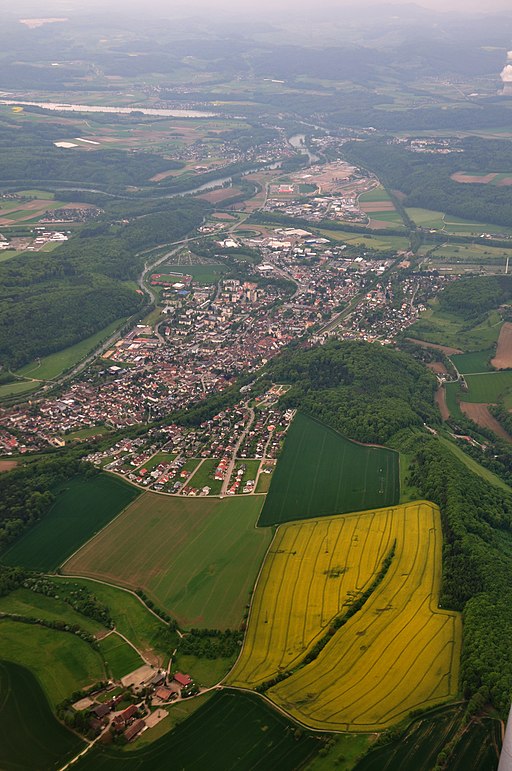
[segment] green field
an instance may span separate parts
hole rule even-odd
[[[391,202],[391,198],[387,192],[383,187],[379,185],[378,187],[374,188],[363,193],[359,197],[359,201],[364,202]]]
[[[224,679],[234,664],[236,657],[226,658],[218,658],[214,659],[202,658],[192,655],[180,654],[179,652],[173,660],[173,666],[177,671],[186,672],[202,687],[210,687],[215,685]]]
[[[432,715],[414,721],[402,737],[383,746],[373,749],[356,764],[354,771],[431,771],[436,765],[436,758],[447,743],[453,739],[461,726],[463,715],[463,707],[449,707],[441,709]],[[473,722],[457,742],[453,753],[446,768],[459,771],[496,771],[501,741],[501,729],[499,721],[485,718],[480,722]]]
[[[7,595],[0,597],[0,613],[8,613],[50,621],[61,621],[67,624],[76,624],[82,629],[94,635],[105,629],[100,623],[76,611],[65,601],[46,596],[24,588],[20,588]]]
[[[138,469],[144,468],[148,471],[151,471],[157,466],[161,463],[169,463],[176,457],[175,453],[158,452],[147,461],[141,465]]]
[[[429,342],[459,349],[467,352],[487,349],[497,342],[502,324],[502,320],[499,314],[494,311],[488,314],[487,319],[470,328],[468,322],[460,316],[440,309],[437,301],[430,302],[430,307],[408,331],[408,336]]]
[[[102,474],[89,479],[76,478],[65,483],[57,494],[57,499],[44,518],[2,554],[0,561],[9,565],[18,565],[43,572],[54,570],[84,543],[107,524],[124,508],[139,495],[139,490],[112,476]]]
[[[129,755],[113,748],[101,748],[98,744],[74,765],[75,771],[116,771],[127,767],[134,768],[138,771],[167,771],[170,767],[190,771],[241,771],[247,769],[254,771],[294,771],[305,766],[308,760],[313,758],[323,745],[319,737],[301,729],[295,736],[295,727],[282,715],[269,707],[260,699],[254,695],[229,691],[223,691],[216,694],[186,721],[157,741],[138,750],[134,748]]]
[[[99,641],[99,649],[106,662],[108,667],[114,678],[118,680],[140,667],[143,666],[144,662],[133,648],[115,632]]]
[[[479,235],[483,233],[507,233],[511,232],[509,228],[488,223],[474,222],[438,211],[412,207],[414,208],[406,208],[407,214],[418,226],[429,229],[441,230],[447,233],[458,234],[475,234]]]
[[[487,374],[478,374],[468,375],[465,377],[468,387],[468,392],[462,392],[462,400],[477,403],[495,403],[509,391],[512,387],[512,371],[498,371]]]
[[[335,230],[330,230],[327,228],[322,228],[317,231],[321,236],[353,246],[369,248],[379,251],[394,251],[407,248],[408,244],[408,239],[404,236],[391,236],[363,234],[355,233],[351,231]]]
[[[105,670],[102,658],[89,644],[74,634],[53,630],[37,625],[29,625],[22,623],[3,619],[0,623],[0,648],[3,659],[20,665],[30,670],[39,681],[50,703],[54,707],[77,690],[87,687],[105,678]]]
[[[398,503],[400,495],[398,453],[386,448],[362,445],[351,441],[322,423],[299,413],[295,418],[288,432],[282,454],[279,459],[259,522],[260,527],[295,520],[385,507]]]
[[[107,528],[72,557],[64,567],[64,572],[100,579],[132,589],[143,588],[154,602],[175,617],[182,626],[207,626],[215,628],[236,628],[240,623],[257,574],[271,537],[270,531],[254,528],[263,502],[260,496],[236,496],[222,499],[210,497],[196,498],[163,496],[147,492],[139,498]]]
[[[166,629],[166,624],[153,615],[142,603],[139,599],[126,590],[111,586],[87,579],[74,578],[72,582],[85,587],[103,603],[108,606],[117,631],[127,637],[144,656],[154,663],[159,665],[167,662],[170,652],[173,647],[174,638],[167,638],[162,641],[162,631]]]
[[[228,270],[227,266],[221,263],[210,262],[212,263],[200,264],[199,263],[178,265],[174,264],[166,264],[158,268],[164,274],[166,271],[191,275],[196,283],[212,284],[217,282],[222,275]],[[175,281],[179,281],[178,277]]]
[[[494,349],[485,349],[487,350],[477,351],[470,353],[450,355],[450,358],[459,372],[464,375],[472,373],[491,372],[495,371],[490,364],[490,360],[495,354]]]
[[[101,343],[109,338],[123,323],[127,319],[123,318],[114,322],[97,333],[74,345],[30,363],[26,365],[16,372],[18,376],[41,380],[50,380],[57,377],[62,373],[77,364],[90,353],[96,349]]]
[[[29,392],[37,390],[40,384],[36,382],[23,380],[19,380],[8,384],[0,385],[0,399],[6,399],[23,394],[28,394]]]
[[[422,264],[429,263],[432,269],[449,269],[450,273],[481,270],[491,272],[504,272],[507,258],[512,258],[512,249],[493,247],[483,244],[465,244],[447,243],[437,247],[424,248],[429,252],[427,260]]]
[[[35,677],[28,669],[6,661],[0,661],[0,723],[2,727],[2,739],[0,743],[0,767],[5,771],[28,771],[34,769],[38,771],[48,771],[59,768],[83,749],[84,742],[58,722],[52,713],[44,693]]]

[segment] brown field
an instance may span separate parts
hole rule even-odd
[[[450,418],[450,413],[446,401],[446,392],[444,386],[438,388],[436,393],[435,400],[439,408],[442,419],[444,422]]]
[[[491,430],[498,436],[507,441],[512,442],[512,438],[495,418],[489,412],[487,404],[479,403],[460,402],[460,407],[463,413],[475,423],[479,426],[487,428]]]
[[[496,177],[498,173],[490,173],[484,176],[472,176],[463,172],[457,172],[451,176],[451,179],[459,183],[482,184],[488,184],[492,182]]]
[[[506,369],[512,367],[512,323],[506,321],[501,328],[495,357],[491,361],[491,365],[496,369]]]
[[[376,229],[380,230],[392,227],[396,227],[397,223],[396,222],[386,221],[388,220],[383,221],[376,219],[371,218],[369,221],[369,227],[372,229]]]
[[[199,195],[196,197],[213,204],[219,203],[225,200],[237,195],[241,192],[240,188],[236,187],[232,187],[228,188],[224,188],[213,190]]]
[[[439,375],[446,373],[446,366],[441,362],[433,362],[426,365],[428,369],[429,369],[436,374],[441,374]]]
[[[436,344],[413,338],[408,337],[407,340],[416,344],[423,347],[430,348],[441,351],[447,355],[457,354],[464,353],[462,350],[447,346]]]
[[[180,172],[180,170],[174,169],[158,173],[151,177],[149,181],[154,182],[158,182],[163,180],[169,177],[178,175]]]
[[[0,460],[0,473],[6,472],[11,470],[17,466],[18,465],[17,461],[11,460]]]
[[[512,185],[512,177],[505,177],[496,183],[496,186],[508,186]]]
[[[369,202],[360,204],[360,208],[364,211],[368,213],[374,212],[395,211],[395,208],[392,202],[385,200],[379,202]]]

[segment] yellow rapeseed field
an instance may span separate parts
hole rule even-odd
[[[391,508],[286,526],[279,531],[261,575],[254,599],[246,643],[229,683],[252,688],[279,671],[295,669],[295,673],[266,692],[272,700],[302,722],[314,728],[351,731],[379,731],[403,719],[411,710],[441,703],[456,696],[461,640],[461,616],[437,608],[440,587],[442,534],[438,507],[424,501]],[[313,663],[297,668],[307,649],[313,644],[348,597],[367,586],[395,540],[396,552],[387,574],[360,611],[334,634]],[[328,540],[327,549],[320,539],[322,531]]]
[[[252,604],[250,620],[242,655],[228,678],[230,684],[245,687],[253,687],[296,665],[325,631],[332,619],[368,586],[391,546],[393,509],[386,509],[378,512],[312,520],[280,527],[267,555]]]

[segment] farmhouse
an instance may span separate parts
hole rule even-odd
[[[137,720],[130,726],[125,730],[123,735],[128,742],[134,739],[145,727],[145,721],[142,719]]]
[[[183,674],[178,672],[173,675],[173,680],[178,683],[182,687],[186,687],[192,684],[192,678],[187,674]]]

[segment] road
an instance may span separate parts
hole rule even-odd
[[[222,486],[220,495],[222,496],[226,495],[230,480],[235,466],[237,454],[240,447],[251,427],[255,419],[255,413],[253,409],[249,407],[249,420],[236,445],[235,446],[232,457],[228,466]]]

